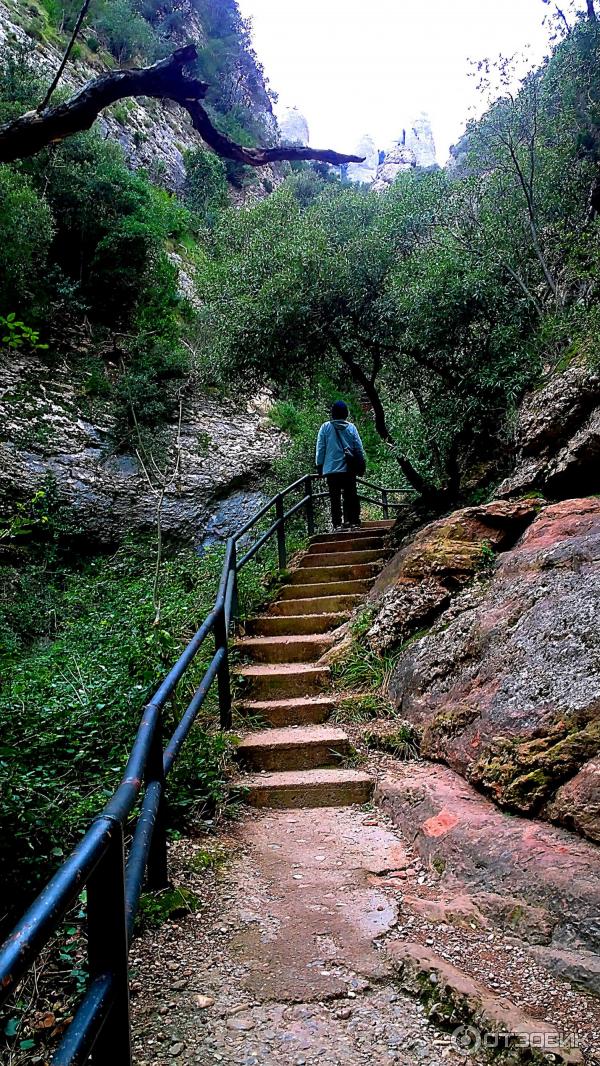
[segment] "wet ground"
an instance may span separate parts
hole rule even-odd
[[[220,868],[204,870],[206,842],[180,841],[171,849],[175,880],[199,895],[200,909],[141,937],[133,948],[134,1049],[136,1066],[160,1066],[171,1063],[301,1066],[312,1064],[402,1064],[483,1063],[484,1051],[468,1055],[451,1040],[451,1033],[430,1022],[421,1001],[402,990],[386,949],[396,940],[415,942],[464,967],[491,992],[556,1025],[575,1027],[587,1064],[595,1061],[592,1054],[600,1029],[600,1003],[537,967],[526,946],[483,927],[468,912],[462,925],[436,920],[413,901],[445,902],[435,871],[426,868],[382,812],[356,808],[246,812],[224,843],[229,857]]]

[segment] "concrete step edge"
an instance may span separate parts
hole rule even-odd
[[[267,748],[271,750],[288,750],[306,747],[315,747],[325,745],[341,745],[348,749],[350,745],[350,738],[342,729],[325,725],[299,725],[295,727],[282,727],[268,728],[255,733],[246,734],[241,739],[235,752],[243,752],[247,750],[258,750]]]

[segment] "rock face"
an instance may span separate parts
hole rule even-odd
[[[512,503],[500,502],[464,509],[423,528],[395,555],[376,581],[369,600],[376,606],[375,622],[366,637],[372,649],[382,652],[401,644],[432,622],[444,607],[448,605],[454,592],[472,580],[494,557],[494,553],[512,545],[536,514],[539,506],[535,500],[523,500]]]
[[[384,191],[393,184],[400,174],[416,168],[416,158],[413,151],[403,144],[398,143],[385,153],[384,161],[377,168],[373,190],[379,192]]]
[[[379,152],[371,135],[365,134],[358,143],[355,148],[353,154],[365,157],[363,163],[358,163],[348,164],[347,169],[347,178],[354,183],[372,184],[376,177],[377,170],[379,163]]]
[[[529,395],[521,406],[516,434],[516,465],[514,473],[502,483],[497,493],[499,497],[509,497],[533,490],[543,491],[551,497],[576,496],[581,493],[600,491],[600,375],[581,362],[575,362],[560,373],[553,373],[541,387]]]
[[[436,148],[430,117],[424,112],[414,120],[412,125],[406,132],[405,144],[414,154],[417,168],[429,168],[437,165]]]
[[[429,168],[437,165],[435,143],[430,118],[423,112],[412,124],[408,129],[404,129],[390,149],[385,152],[383,161],[377,167],[373,187],[374,191],[384,191],[393,184],[401,173],[418,168]]]
[[[468,886],[468,898],[512,934],[535,946],[532,951],[552,970],[576,978],[566,969],[579,967],[582,983],[600,993],[596,952],[600,951],[600,851],[594,845],[554,826],[506,815],[449,768],[410,762],[379,782],[377,798],[429,865],[443,870],[443,878],[448,890]]]
[[[559,788],[548,808],[548,816],[553,820],[577,830],[600,844],[600,759],[591,759],[569,782]]]
[[[310,137],[308,124],[304,115],[295,107],[284,109],[279,118],[279,126],[281,134],[281,140],[283,144],[293,145],[308,146]]]
[[[422,753],[447,763],[503,806],[525,813],[545,815],[576,828],[596,840],[600,829],[597,808],[597,767],[593,762],[600,748],[600,634],[596,623],[600,606],[600,499],[568,500],[544,509],[513,549],[500,556],[489,579],[473,585],[457,597],[428,635],[402,653],[392,677],[391,694],[402,715],[422,732]]]
[[[52,476],[59,498],[72,508],[77,522],[87,534],[101,541],[112,542],[128,530],[155,528],[157,500],[135,454],[114,453],[114,419],[102,407],[86,398],[81,385],[66,366],[50,368],[37,359],[13,355],[0,365],[0,509],[9,511],[16,498],[29,498]],[[206,533],[209,542],[232,533],[260,504],[265,473],[282,448],[283,435],[268,422],[266,402],[258,401],[246,410],[235,411],[225,403],[192,393],[185,402],[181,431],[181,470],[166,494],[162,512],[163,531],[181,539],[202,542]],[[172,457],[178,428],[174,421],[155,443],[159,464]]]

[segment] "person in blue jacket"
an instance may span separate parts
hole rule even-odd
[[[316,464],[319,475],[326,476],[330,498],[332,524],[334,529],[354,527],[360,525],[360,503],[357,491],[356,474],[348,471],[344,453],[345,448],[359,453],[364,458],[364,450],[358,431],[354,425],[348,421],[348,405],[342,400],[337,400],[331,407],[331,419],[320,427],[316,448]],[[343,527],[342,524],[342,500],[343,502]]]

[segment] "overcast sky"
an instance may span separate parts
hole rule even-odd
[[[297,106],[309,122],[311,145],[351,151],[364,133],[371,133],[380,149],[387,147],[422,110],[430,113],[441,164],[446,161],[450,144],[457,140],[476,101],[475,80],[469,77],[470,59],[512,54],[530,45],[533,57],[540,60],[547,50],[548,35],[541,25],[547,9],[541,0],[239,0],[242,13],[253,19],[255,48],[272,86],[286,106]]]

